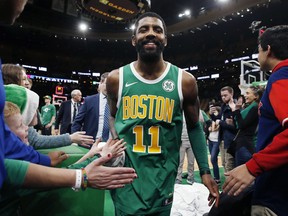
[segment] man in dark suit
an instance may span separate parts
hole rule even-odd
[[[109,73],[107,72],[103,74],[102,73],[100,83],[98,87],[98,94],[92,95],[85,98],[84,103],[81,107],[72,125],[71,129],[71,133],[79,131],[86,131],[87,135],[93,136],[94,139],[99,138],[106,142],[109,137],[109,125],[107,121],[109,118],[110,113],[105,113],[105,109],[107,111],[108,106],[107,102],[106,79]]]
[[[78,89],[76,89],[71,92],[71,100],[69,100],[62,102],[55,122],[55,134],[58,135],[59,133],[59,124],[61,124],[60,130],[60,134],[71,133],[71,126],[73,122],[74,121],[80,107],[80,103],[82,98],[82,94],[80,90]]]

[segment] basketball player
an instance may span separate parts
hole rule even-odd
[[[179,162],[179,151],[181,142],[182,122],[182,111],[184,110],[188,134],[200,169],[200,173],[203,182],[210,191],[209,206],[215,201],[217,206],[219,196],[217,185],[211,176],[208,161],[205,137],[198,120],[199,112],[198,90],[195,78],[190,74],[163,60],[163,51],[167,43],[167,35],[165,23],[161,17],[154,13],[149,12],[141,15],[137,20],[131,44],[136,48],[138,59],[134,62],[111,72],[107,79],[107,89],[111,115],[111,132],[114,138],[124,139],[127,144],[125,166],[134,168],[138,176],[133,183],[111,193],[115,206],[115,215],[169,215],[172,206],[174,186]]]

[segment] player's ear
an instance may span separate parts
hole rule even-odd
[[[167,44],[167,35],[165,35],[164,45],[166,48]]]
[[[131,41],[133,46],[135,47],[136,45],[136,39],[135,35],[132,35],[131,39],[133,39]]]

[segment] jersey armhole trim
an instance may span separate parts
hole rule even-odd
[[[119,83],[118,94],[117,105],[116,105],[119,110],[120,103],[121,101],[121,97],[123,88],[123,78],[124,80],[123,75],[123,70],[124,70],[122,66],[120,69],[119,67]]]
[[[183,70],[179,68],[178,69],[178,91],[180,102],[180,106],[183,111],[183,97],[182,86],[182,82]]]

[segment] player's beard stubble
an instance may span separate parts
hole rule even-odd
[[[164,43],[162,43],[154,39],[146,39],[148,40],[139,41],[137,42],[135,47],[137,52],[138,53],[141,60],[147,63],[151,63],[156,62],[160,59],[162,53],[165,47]],[[156,45],[156,49],[146,49],[145,50],[144,45],[151,42],[154,43]]]

